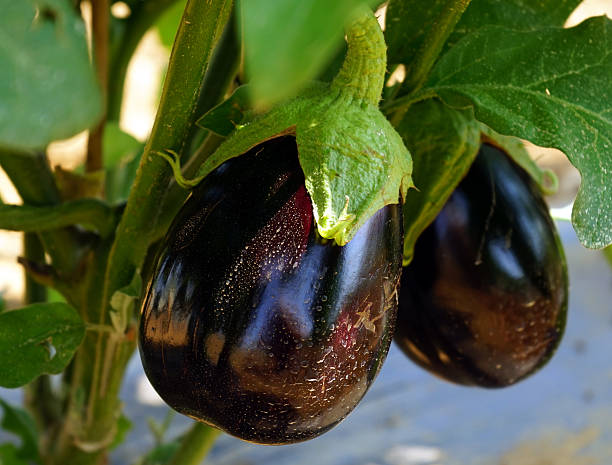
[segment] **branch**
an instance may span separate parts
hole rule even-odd
[[[147,144],[123,215],[119,225],[108,263],[104,302],[108,303],[114,292],[130,283],[134,273],[143,261],[150,241],[149,233],[159,213],[159,207],[172,177],[168,164],[160,157],[152,154],[169,149],[180,153],[191,127],[197,118],[196,107],[202,88],[202,83],[211,55],[230,14],[233,0],[190,0],[187,5],[175,41],[157,115],[151,135]]]
[[[115,218],[112,208],[100,200],[94,199],[81,199],[67,202],[53,206],[44,207],[11,205],[0,205],[0,229],[29,232],[47,231],[78,224],[87,229],[98,231],[102,237],[106,237],[113,232],[115,225]]]

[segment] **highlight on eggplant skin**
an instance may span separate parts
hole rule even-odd
[[[180,412],[247,441],[265,444],[284,444],[310,439],[332,428],[356,406],[374,380],[388,352],[395,322],[402,250],[401,209],[398,204],[386,206],[369,219],[348,244],[342,247],[321,238],[317,233],[294,138],[287,136],[264,142],[247,153],[221,165],[196,188],[172,224],[147,289],[140,322],[139,347],[144,369],[154,388],[169,405]]]
[[[409,358],[434,374],[451,382],[484,387],[503,387],[513,384],[538,370],[551,358],[560,341],[565,327],[568,299],[568,277],[563,249],[553,220],[538,188],[530,177],[501,150],[491,145],[483,145],[473,165],[434,221],[418,238],[412,263],[404,268],[401,280],[397,325],[394,340]]]

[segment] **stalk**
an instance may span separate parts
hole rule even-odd
[[[95,251],[86,281],[87,292],[83,295],[86,321],[99,327],[110,326],[110,299],[117,290],[128,285],[142,264],[150,242],[149,233],[171,178],[171,171],[166,162],[155,154],[166,149],[182,151],[188,133],[196,118],[195,109],[202,90],[202,83],[211,54],[231,11],[232,0],[189,0],[179,28],[171,56],[160,104],[151,136],[147,144],[124,212],[112,242],[102,242]],[[126,365],[136,345],[136,330],[134,322],[130,322],[125,333],[113,331],[88,331],[74,361],[73,372],[70,380],[71,392],[65,427],[58,439],[53,464],[94,465],[105,463],[107,449],[113,441],[120,412],[118,394]]]
[[[350,24],[347,30],[347,51],[345,59],[341,68],[331,84],[332,88],[339,88],[353,93],[356,98],[365,100],[372,104],[377,106],[382,92],[386,67],[386,46],[383,33],[374,15],[369,8],[364,7]]]

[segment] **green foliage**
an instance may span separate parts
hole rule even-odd
[[[5,464],[26,464],[32,461],[40,463],[40,458],[38,452],[38,434],[35,423],[31,416],[23,409],[13,406],[0,399],[0,406],[3,411],[2,421],[0,425],[5,431],[15,434],[21,441],[21,446],[18,448],[11,444],[4,444],[0,445],[0,463]]]
[[[121,130],[117,122],[109,122],[105,127],[103,143],[104,152],[105,178],[105,189],[106,199],[111,203],[115,203],[123,201],[127,199],[132,184],[135,178],[137,169],[143,149],[143,144],[130,135]]]
[[[447,41],[447,47],[451,47],[466,35],[488,25],[497,25],[519,30],[533,30],[549,27],[561,27],[574,9],[580,4],[582,0],[472,0],[470,4]],[[391,0],[388,5],[385,36],[389,48],[388,59],[391,64],[410,63],[423,43],[426,35],[435,25],[441,11],[448,2],[447,0],[434,0],[426,2],[407,2],[403,0]]]
[[[397,128],[413,158],[414,166],[414,181],[416,189],[410,190],[407,194],[403,210],[404,232],[404,265],[408,265],[412,259],[415,242],[421,233],[435,218],[455,188],[467,172],[478,151],[480,144],[480,128],[471,111],[454,110],[437,100],[431,99],[416,104],[412,106]]]
[[[55,374],[63,371],[84,337],[85,326],[75,309],[65,303],[43,303],[26,306],[20,309],[0,314],[0,386],[11,388],[22,386],[26,384],[42,374]]]
[[[42,149],[52,141],[69,137],[94,125],[102,115],[102,101],[96,78],[90,65],[85,38],[85,28],[81,18],[76,15],[71,2],[67,0],[0,0],[0,10],[3,16],[0,31],[0,140],[0,147],[19,149]]]
[[[61,373],[61,396],[52,391],[28,404],[40,430],[26,412],[0,401],[3,428],[19,437],[21,444],[0,443],[0,465],[29,465],[36,463],[91,465],[104,462],[106,450],[122,442],[131,423],[119,413],[118,391],[125,367],[135,347],[135,311],[142,285],[139,272],[146,256],[155,256],[150,242],[161,235],[185,195],[179,195],[166,162],[153,154],[174,151],[190,172],[204,176],[229,158],[243,154],[263,140],[285,134],[295,135],[320,234],[344,244],[362,223],[379,208],[404,196],[404,263],[409,263],[418,234],[431,222],[468,169],[483,139],[503,147],[545,190],[555,190],[555,177],[535,166],[518,138],[563,150],[584,178],[572,218],[581,242],[592,248],[612,243],[612,120],[610,116],[612,61],[612,22],[604,18],[592,19],[573,29],[560,28],[581,0],[389,0],[385,36],[390,64],[406,64],[407,76],[403,85],[387,89],[383,105],[402,137],[377,109],[385,59],[338,72],[339,62],[352,52],[343,48],[345,29],[359,9],[379,3],[371,0],[240,0],[238,16],[243,34],[233,38],[227,24],[233,0],[126,0],[132,11],[127,19],[112,18],[107,105],[109,109],[102,144],[105,170],[83,174],[49,168],[43,149],[51,142],[96,125],[105,106],[87,48],[84,25],[73,0],[0,0],[0,162],[24,200],[24,206],[0,205],[0,228],[30,231],[42,237],[48,262],[27,264],[31,273],[51,286],[51,302],[4,312],[0,295],[0,386],[19,387],[46,373]],[[124,75],[132,53],[146,29],[156,28],[166,48],[175,44],[155,125],[146,146],[122,131],[118,124]],[[177,441],[161,441],[138,463],[183,465],[199,463],[215,436],[210,428],[199,425]],[[197,117],[199,125],[213,133],[192,155],[189,143]],[[234,91],[229,98],[202,116],[227,90]],[[80,315],[86,315],[96,333],[87,333]],[[238,55],[244,40],[244,68],[237,69]],[[234,42],[219,48],[221,30]],[[371,44],[374,56],[385,46],[382,42]],[[228,137],[215,153],[220,137]],[[317,76],[327,83],[310,82]],[[367,50],[368,42],[355,46]],[[104,200],[82,197],[105,196]]]
[[[363,5],[363,0],[281,0],[276,1],[262,0],[241,0],[241,15],[243,23],[245,48],[245,67],[247,75],[252,84],[252,90],[255,101],[261,103],[273,103],[293,95],[302,88],[322,70],[326,63],[342,45],[344,28],[352,18],[355,11]]]
[[[175,1],[175,4],[168,8],[158,20],[155,25],[161,42],[166,48],[171,49],[175,38],[182,15],[186,5],[186,0]]]
[[[612,159],[612,123],[609,104],[612,99],[612,89],[609,84],[612,73],[612,22],[604,17],[590,19],[571,29],[547,29],[530,32],[519,32],[493,26],[483,28],[469,35],[441,59],[433,71],[427,86],[452,106],[459,107],[473,105],[476,117],[496,131],[521,137],[541,146],[558,148],[564,152],[581,173],[583,181],[575,202],[572,220],[580,241],[587,247],[600,248],[612,243],[612,215],[609,207],[612,203],[611,171]]]

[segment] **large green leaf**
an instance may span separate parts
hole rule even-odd
[[[26,384],[42,374],[56,374],[61,372],[69,362],[84,336],[85,326],[75,309],[64,303],[42,303],[30,305],[21,309],[0,314],[0,386],[11,388],[18,387]]]
[[[404,234],[404,265],[408,265],[412,259],[415,242],[424,229],[433,221],[455,188],[467,172],[478,151],[480,144],[480,125],[475,119],[471,111],[458,111],[447,106],[438,100],[431,99],[413,105],[397,127],[397,129],[413,158],[413,178],[416,188],[408,191],[403,208]]]
[[[604,17],[590,19],[571,29],[551,29],[528,32],[511,31],[500,27],[486,27],[467,36],[444,56],[434,69],[424,92],[435,92],[453,107],[473,106],[477,118],[499,133],[517,136],[541,146],[558,148],[564,152],[582,175],[582,183],[574,205],[572,220],[580,241],[589,248],[602,248],[612,242],[612,22]]]
[[[293,95],[309,81],[314,78],[343,43],[344,27],[352,18],[354,12],[365,2],[361,0],[242,0],[241,5],[245,47],[245,64],[247,73],[252,83],[253,96],[256,101],[271,103]]]
[[[85,28],[81,18],[75,14],[72,2],[67,0],[0,0],[0,9],[2,16],[0,27],[0,146],[16,149],[36,149],[45,147],[50,141],[67,138],[94,125],[102,115],[102,100],[94,72],[90,64],[85,36]]]
[[[472,0],[447,42],[447,47],[455,43],[463,36],[484,26],[491,25],[498,25],[520,30],[533,30],[545,27],[561,27],[570,14],[582,0]],[[388,61],[392,64],[402,63],[409,64],[422,43],[427,32],[431,30],[442,9],[448,0],[413,1],[399,0],[390,0],[387,11],[385,36],[389,48]]]
[[[14,454],[16,458],[27,460],[33,460],[38,462],[40,459],[38,451],[38,435],[35,423],[32,417],[25,410],[11,405],[0,399],[0,406],[3,411],[2,421],[0,425],[4,431],[11,432],[21,439],[22,444],[17,450],[10,447],[6,449],[10,454]],[[2,463],[2,454],[0,454],[0,463]]]

